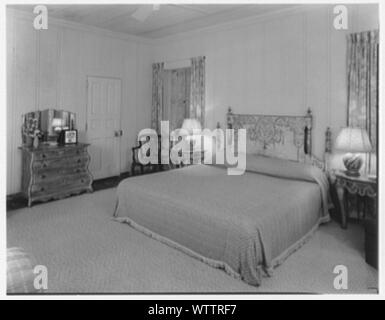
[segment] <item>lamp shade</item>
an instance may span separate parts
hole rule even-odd
[[[349,152],[353,153],[368,152],[372,151],[372,147],[366,130],[359,128],[347,127],[342,129],[337,137],[335,144],[335,148],[341,151]]]
[[[201,126],[200,122],[196,119],[190,118],[188,118],[183,120],[182,129],[188,130],[189,134],[198,133],[201,131]]]
[[[52,127],[62,127],[63,125],[63,120],[60,118],[54,118],[52,121]]]

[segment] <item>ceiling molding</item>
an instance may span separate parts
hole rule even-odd
[[[184,31],[158,38],[150,38],[143,36],[130,35],[130,34],[121,32],[113,31],[107,29],[67,20],[49,17],[49,24],[56,26],[73,29],[79,31],[88,32],[125,41],[133,42],[150,45],[158,45],[174,41],[183,40],[198,36],[202,36],[202,33],[214,33],[237,29],[245,28],[251,25],[265,21],[314,9],[324,6],[326,5],[324,4],[305,5],[301,4],[293,7],[280,9],[230,21],[188,31]],[[31,26],[35,14],[26,11],[8,7],[7,9],[7,13],[13,13],[14,17],[31,21]],[[178,25],[171,27],[167,27],[160,29],[177,29]]]
[[[79,31],[92,33],[103,36],[110,37],[121,40],[126,41],[139,43],[146,44],[153,44],[153,39],[132,35],[125,33],[113,31],[103,28],[96,27],[89,25],[75,22],[67,20],[49,17],[48,20],[48,29],[50,25],[72,29]],[[13,8],[7,8],[7,13],[13,14],[16,19],[22,19],[30,21],[32,27],[35,14]]]
[[[152,39],[154,44],[158,45],[167,42],[182,40],[198,36],[202,36],[202,33],[213,33],[226,31],[236,29],[247,28],[248,26],[268,20],[282,17],[320,8],[324,4],[304,5],[300,4],[290,8],[279,9],[271,12],[254,15],[250,17],[244,18],[239,19],[223,23],[219,23],[215,25],[197,29],[189,31],[182,32],[167,36]]]

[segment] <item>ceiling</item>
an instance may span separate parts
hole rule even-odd
[[[253,16],[266,14],[275,11],[292,7],[294,5],[275,5],[253,4],[240,4],[242,5],[231,4],[161,4],[158,10],[153,10],[148,18],[142,22],[133,18],[132,15],[139,7],[148,7],[152,9],[154,5],[138,4],[120,5],[47,5],[48,11],[48,16],[56,18],[93,26],[109,30],[152,39],[159,38],[175,34],[194,30],[236,20]],[[33,5],[13,5],[9,7],[25,11],[33,12]]]

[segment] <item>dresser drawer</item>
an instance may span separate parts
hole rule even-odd
[[[84,186],[88,186],[91,182],[91,178],[89,174],[85,173],[86,174],[81,174],[61,176],[56,176],[56,178],[49,181],[41,181],[33,184],[31,188],[31,193],[35,196],[40,195],[38,194],[57,193],[61,190],[65,188],[65,189],[78,187]]]
[[[60,168],[71,166],[72,167],[77,166],[81,167],[82,166],[86,166],[88,163],[88,159],[89,159],[88,155],[85,153],[79,156],[50,159],[34,161],[32,165],[34,171],[41,169],[45,169]]]
[[[86,154],[86,150],[83,148],[70,148],[72,149],[66,148],[56,148],[58,149],[50,150],[46,150],[40,151],[35,153],[35,160],[42,160],[59,158],[64,157],[70,157],[84,155]]]
[[[89,173],[88,172],[87,167],[83,165],[81,166],[76,165],[72,167],[56,168],[42,168],[35,170],[33,178],[34,183],[37,183],[50,181],[55,180],[59,177],[62,176],[79,174],[77,175]]]
[[[22,193],[28,198],[28,206],[31,206],[34,201],[48,201],[52,199],[59,199],[86,191],[92,193],[92,176],[88,169],[88,165],[90,161],[90,157],[87,151],[88,144],[80,143],[74,145],[54,146],[43,144],[37,148],[24,146],[20,147],[23,153]]]

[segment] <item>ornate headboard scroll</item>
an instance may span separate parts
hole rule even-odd
[[[313,118],[310,108],[304,116],[287,116],[269,115],[247,114],[234,114],[230,107],[227,113],[227,128],[234,129],[235,141],[237,141],[237,129],[245,128],[247,132],[247,139],[246,143],[247,153],[261,154],[281,158],[302,162],[304,162],[311,158],[312,152],[312,124]]]

